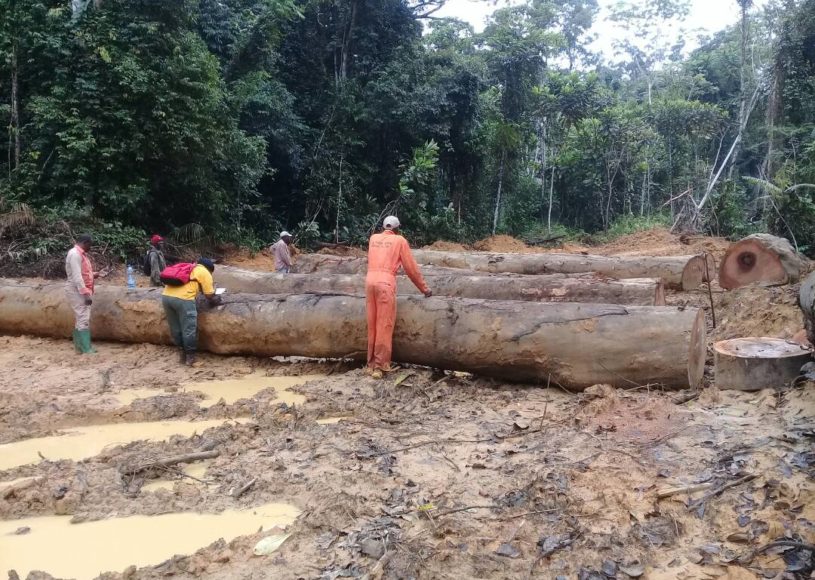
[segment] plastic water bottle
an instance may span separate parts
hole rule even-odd
[[[127,288],[130,290],[136,288],[136,283],[134,275],[134,270],[132,265],[127,265]]]

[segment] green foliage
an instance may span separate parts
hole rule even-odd
[[[112,260],[123,261],[134,260],[142,255],[147,235],[144,230],[117,222],[107,222],[94,217],[73,203],[35,211],[23,203],[0,200],[0,245],[4,250],[4,255],[0,262],[0,275],[30,275],[29,266],[39,264],[43,269],[40,273],[47,276],[64,276],[64,265],[65,253],[73,245],[75,236],[81,233],[90,233],[94,239],[94,254],[101,259],[101,265]]]
[[[657,213],[649,216],[639,216],[630,214],[621,216],[614,220],[607,230],[601,234],[595,236],[595,240],[602,243],[611,241],[620,237],[638,232],[660,227],[664,228],[672,226],[672,220],[670,214],[666,213]]]
[[[143,231],[167,231],[183,246],[230,241],[257,249],[276,239],[281,229],[293,231],[301,245],[337,240],[363,244],[386,212],[398,212],[412,243],[479,239],[495,229],[515,235],[584,230],[612,236],[650,225],[672,225],[679,210],[711,191],[701,222],[710,230],[734,237],[764,226],[814,248],[812,191],[799,185],[815,182],[812,148],[815,108],[815,0],[796,0],[747,12],[753,62],[742,84],[740,26],[718,32],[690,55],[661,37],[655,22],[678,23],[688,7],[685,0],[618,1],[611,17],[630,34],[618,48],[624,61],[611,66],[591,53],[588,33],[599,13],[598,0],[531,0],[498,7],[480,34],[461,21],[421,18],[429,4],[403,0],[108,0],[88,3],[76,14],[65,0],[11,0],[0,13],[0,111],[8,131],[0,143],[0,192],[18,206],[1,210],[0,236],[12,237],[29,214],[41,225],[87,224],[116,255],[128,254]],[[742,105],[758,85],[758,102],[732,158],[721,166],[737,135]],[[23,245],[46,252],[62,251],[66,234],[41,231],[42,244],[29,239]]]

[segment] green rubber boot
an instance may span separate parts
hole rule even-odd
[[[75,350],[77,354],[81,354],[82,353],[80,340],[79,337],[79,331],[75,329],[73,331],[73,342]]]
[[[78,330],[77,333],[79,338],[80,348],[82,354],[96,354],[97,351],[92,347],[91,340],[91,335],[90,330]]]

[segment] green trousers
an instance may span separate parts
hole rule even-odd
[[[194,353],[197,348],[197,309],[195,300],[184,300],[176,297],[162,296],[162,303],[169,326],[172,338],[174,343],[188,353]]]

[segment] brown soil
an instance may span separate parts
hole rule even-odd
[[[212,417],[251,417],[249,424],[210,429],[200,435],[161,443],[138,442],[109,449],[85,462],[51,461],[0,472],[0,482],[35,475],[37,483],[0,500],[0,516],[6,519],[45,514],[69,514],[78,522],[134,514],[220,510],[275,501],[293,503],[304,512],[288,531],[293,535],[272,558],[253,557],[250,550],[263,534],[248,534],[228,544],[220,542],[152,567],[109,574],[105,578],[324,578],[369,573],[380,563],[383,578],[471,578],[576,577],[614,565],[633,571],[642,562],[648,578],[721,577],[730,569],[746,578],[785,567],[777,555],[759,556],[744,568],[733,566],[733,557],[787,534],[809,543],[815,541],[815,473],[810,440],[815,401],[815,384],[778,394],[705,391],[698,400],[678,405],[671,395],[643,388],[627,391],[598,386],[580,395],[545,389],[501,384],[464,375],[442,375],[420,368],[401,369],[380,382],[335,365],[205,356],[205,367],[192,371],[174,366],[172,349],[151,346],[102,344],[98,357],[79,359],[64,341],[6,337],[2,352],[2,441],[44,434],[63,425],[201,416],[191,395],[171,394],[117,408],[110,392],[128,387],[169,386],[168,378],[201,380],[263,371],[269,374],[335,372],[296,389],[308,398],[303,407],[269,406],[267,393],[233,405],[217,405],[206,413]],[[172,490],[141,491],[142,483],[162,473],[122,477],[122,466],[197,449],[213,441],[221,452],[207,470],[208,486],[191,479],[177,482]],[[658,489],[707,482],[709,490],[657,500]],[[758,476],[695,506],[690,500],[704,500],[704,493],[747,475]],[[228,490],[255,477],[258,481],[238,501],[229,497]],[[317,425],[317,417],[348,416],[334,425]]]
[[[714,330],[709,296],[706,290],[700,290],[688,292],[668,292],[666,300],[669,305],[685,306],[702,308],[707,312],[708,338],[715,341],[739,337],[764,336],[791,339],[803,329],[804,325],[802,313],[798,305],[799,284],[771,288],[759,287],[748,287],[730,291],[722,291],[714,282],[712,290],[713,302],[717,325]]]
[[[248,269],[266,271],[274,271],[274,258],[265,250],[258,253],[252,253],[244,249],[237,249],[229,252],[224,255],[221,262],[227,265],[239,267]]]
[[[345,257],[364,257],[368,254],[364,249],[350,246],[339,246],[332,248],[323,248],[317,253],[325,255],[331,255]]]
[[[479,241],[473,244],[473,249],[480,251],[497,252],[516,252],[520,253],[528,250],[528,246],[523,242],[510,236],[504,235],[497,235]]]
[[[692,255],[707,252],[713,254],[718,262],[723,256],[729,245],[728,241],[722,238],[694,235],[674,234],[663,228],[654,228],[623,236],[609,243],[600,245],[592,248],[592,253],[626,256],[649,255],[653,256]]]
[[[423,249],[441,251],[448,251],[455,252],[466,251],[470,248],[462,244],[450,242],[440,240],[424,247]]]

